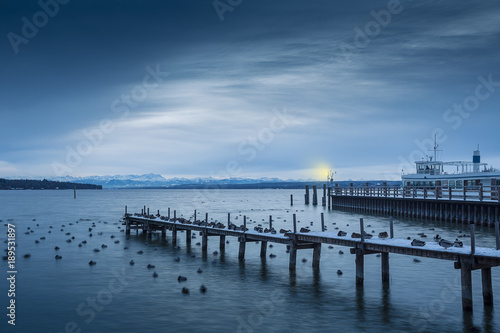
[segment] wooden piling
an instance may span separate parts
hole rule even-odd
[[[76,184],[74,187],[74,199],[76,199]]]
[[[309,185],[305,185],[305,204],[308,205],[310,200],[309,199]]]
[[[225,247],[226,237],[225,235],[221,235],[220,238],[219,248],[221,252],[225,252]]]
[[[382,252],[381,257],[381,262],[382,278],[382,282],[385,283],[389,283],[390,279],[389,268],[389,253],[387,252]]]
[[[331,196],[332,188],[330,187],[328,187],[328,198],[327,196],[328,204],[328,210],[332,209],[331,208]]]
[[[174,210],[173,214],[175,215],[173,217],[175,221],[176,219],[176,210]]]
[[[170,220],[170,207],[168,207],[167,219]]]
[[[293,214],[293,231],[295,235],[297,232],[296,218],[296,214]]]
[[[482,268],[481,270],[482,282],[482,288],[483,300],[484,306],[493,306],[493,295],[492,282],[491,271],[491,267],[486,267],[488,268]]]
[[[197,219],[197,210],[194,210],[194,221],[193,221],[194,223]]]
[[[393,218],[391,215],[390,220],[390,237],[391,239],[394,238],[394,233],[393,222]]]
[[[474,224],[470,224],[470,228],[471,246],[471,255],[474,255],[475,253],[475,226]]]
[[[326,206],[326,184],[323,184],[323,193],[322,202],[322,206]]]
[[[174,225],[172,228],[172,244],[173,246],[177,246],[177,228],[175,224]]]
[[[322,211],[321,216],[321,231],[325,231],[324,218],[324,214]]]
[[[291,194],[290,197],[290,205],[293,206],[293,194]]]
[[[317,186],[315,185],[313,185],[313,205],[317,205],[318,204],[317,191]]]
[[[468,312],[468,311],[472,312],[473,310],[472,286],[472,282],[471,269],[470,264],[466,264],[461,261],[461,279],[462,301],[462,307],[463,311]]]
[[[364,256],[361,249],[357,249],[356,252],[355,264],[356,266],[356,286],[363,286],[364,280]]]
[[[243,236],[241,236],[239,242],[239,253],[238,257],[239,261],[244,261],[245,254],[246,242]]]
[[[321,249],[321,243],[314,243],[313,251],[313,255],[312,266],[314,270],[319,269],[320,265]]]
[[[187,246],[191,246],[192,237],[192,233],[191,230],[186,230],[186,244]]]
[[[161,236],[163,239],[166,238],[166,226],[164,226],[163,228],[162,226],[161,232]]]
[[[363,218],[360,218],[360,229],[361,239],[361,243],[365,242],[364,241],[364,223]]]
[[[297,248],[297,244],[295,240],[295,239],[290,242],[289,259],[289,269],[290,271],[294,271],[296,270],[296,266]]]
[[[272,229],[272,215],[269,215],[269,229]]]
[[[496,244],[496,249],[499,250],[500,250],[500,233],[499,222],[495,222],[495,228]]]
[[[206,229],[206,225],[202,233],[202,252],[205,253],[207,252],[208,248],[208,235]]]
[[[261,241],[261,245],[260,256],[262,258],[266,258],[267,248],[268,242],[266,241]]]

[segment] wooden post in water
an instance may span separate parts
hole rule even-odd
[[[321,229],[323,233],[325,231],[324,218],[324,214],[322,211],[321,216]]]
[[[323,193],[322,202],[322,206],[326,206],[326,184],[323,184]]]
[[[482,282],[482,288],[483,300],[484,306],[493,306],[493,295],[492,282],[491,271],[491,267],[486,267],[488,268],[482,268],[481,270]]]
[[[246,230],[246,215],[244,215],[244,234],[239,237],[239,253],[238,257],[239,261],[244,261],[246,244],[246,238],[245,234]]]
[[[499,250],[500,250],[500,233],[499,222],[495,222],[495,227],[496,243],[496,249]]]
[[[195,222],[197,218],[197,210],[194,210],[194,221],[192,222]]]
[[[230,220],[230,213],[228,213],[228,217],[227,224],[228,230],[229,228],[231,223]]]
[[[170,220],[170,207],[168,207],[168,212],[167,219]]]
[[[172,227],[172,244],[174,247],[177,246],[177,228],[174,220],[174,225]]]
[[[191,230],[186,230],[186,244],[187,246],[191,246],[192,237],[192,233]]]
[[[315,185],[313,185],[313,205],[317,205],[318,204],[317,193],[317,186]]]
[[[130,224],[127,211],[127,204],[125,207],[125,215],[126,231],[126,235],[130,235]]]
[[[356,286],[363,286],[364,280],[364,255],[363,251],[364,235],[364,225],[363,218],[360,218],[360,222],[361,244],[361,248],[357,248],[355,251],[356,259],[355,257],[356,271]]]
[[[289,257],[289,269],[290,271],[294,271],[296,270],[296,266],[297,248],[297,244],[295,239],[293,239],[290,244]]]
[[[260,256],[262,258],[266,258],[267,244],[269,243],[266,241],[261,241],[261,245]]]
[[[166,226],[163,226],[161,230],[161,236],[163,239],[166,238]]]
[[[225,235],[221,235],[220,237],[220,241],[219,248],[221,252],[225,252],[225,247],[226,237]]]
[[[74,185],[74,199],[76,199],[76,185]]]
[[[312,266],[314,270],[320,269],[319,268],[320,264],[321,248],[322,243],[314,243],[313,251],[313,255]]]
[[[291,194],[290,197],[290,205],[293,206],[293,194]]]
[[[356,249],[355,255],[356,273],[356,286],[363,286],[364,278],[364,256],[361,249]]]
[[[360,227],[361,239],[361,243],[364,243],[364,222],[363,218],[360,218]]]
[[[289,270],[291,271],[295,271],[296,269],[297,246],[296,235],[297,230],[296,225],[296,214],[293,214],[293,235],[290,243],[289,264]]]
[[[328,190],[328,210],[332,209],[331,208],[331,195],[332,189],[329,185]]]
[[[272,229],[272,215],[269,215],[269,229]]]
[[[176,220],[176,210],[174,210],[173,215],[174,220]],[[149,211],[148,212],[149,214]]]
[[[308,205],[309,203],[309,185],[305,185],[305,204]]]
[[[462,305],[463,311],[468,311],[473,312],[472,284],[471,267],[470,263],[461,262],[461,279],[462,301]]]
[[[474,255],[475,253],[475,226],[474,224],[470,224],[470,228],[471,246],[471,255]]]
[[[382,281],[385,285],[385,283],[389,283],[390,279],[389,268],[389,253],[387,252],[382,252],[381,257],[381,263],[382,277]]]
[[[208,235],[207,231],[208,219],[208,213],[206,213],[205,220],[206,223],[203,230],[202,235],[202,252],[205,253],[207,252],[208,246]]]
[[[393,222],[393,218],[391,215],[390,220],[390,237],[391,239],[394,238],[394,233]]]

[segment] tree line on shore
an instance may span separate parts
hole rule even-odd
[[[68,182],[50,181],[46,179],[41,180],[23,179],[6,179],[0,178],[0,190],[25,189],[34,189],[32,190],[46,189],[102,189],[102,185],[84,184],[74,183]]]

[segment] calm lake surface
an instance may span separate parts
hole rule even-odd
[[[298,251],[296,273],[290,275],[285,245],[274,244],[265,260],[259,259],[260,244],[247,243],[245,262],[239,263],[237,238],[227,237],[226,254],[214,254],[220,245],[217,237],[208,238],[208,255],[202,255],[200,235],[187,248],[184,233],[178,233],[179,249],[173,248],[170,231],[164,241],[159,234],[149,240],[140,233],[126,236],[120,221],[126,204],[130,213],[139,212],[144,205],[165,215],[168,207],[177,211],[177,216],[190,217],[196,208],[201,219],[208,213],[209,218],[226,223],[228,212],[235,224],[241,224],[246,214],[250,229],[259,224],[266,226],[271,214],[276,228],[292,229],[292,214],[296,213],[301,226],[310,226],[312,230],[320,230],[320,213],[325,212],[325,224],[331,232],[336,227],[348,232],[359,231],[359,218],[363,216],[368,232],[388,231],[389,217],[328,210],[321,206],[303,205],[303,190],[126,190],[79,191],[75,200],[72,191],[0,191],[1,249],[7,248],[6,222],[16,226],[16,327],[9,325],[7,314],[9,284],[4,277],[0,287],[2,306],[1,332],[369,332],[468,332],[472,324],[481,332],[500,332],[500,268],[492,268],[495,309],[483,309],[480,271],[473,271],[474,314],[463,316],[461,308],[460,271],[454,269],[451,261],[420,258],[421,262],[413,262],[414,257],[390,254],[391,283],[389,289],[382,287],[380,258],[374,255],[365,256],[365,283],[363,289],[356,289],[354,257],[347,248],[336,246],[332,249],[323,244],[320,271],[314,272],[311,266],[312,250]],[[459,233],[468,233],[468,227],[460,224],[396,218],[394,236],[418,238],[417,233],[424,232],[432,238],[436,233],[453,241]],[[493,228],[477,227],[477,246],[495,247]],[[3,276],[8,277],[7,261],[1,260]],[[181,294],[182,287],[190,288],[190,295]],[[178,282],[178,275],[188,277],[186,282]],[[294,194],[295,204],[290,207],[290,194]],[[207,293],[200,293],[201,284],[206,285]],[[463,238],[464,246],[469,245],[470,238]],[[98,264],[89,266],[90,259]],[[56,254],[63,257],[59,260],[54,259]],[[94,222],[91,238],[89,230]],[[147,269],[149,263],[156,267]],[[344,274],[337,275],[339,268]]]

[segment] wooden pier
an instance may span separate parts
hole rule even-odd
[[[404,187],[372,186],[352,187],[339,187],[337,183],[331,190],[330,198],[332,207],[397,216],[454,222],[462,222],[466,223],[492,226],[500,221],[500,203],[499,186],[482,187],[465,187],[461,188],[441,187],[426,188]]]
[[[192,232],[199,232],[202,237],[202,252],[207,253],[208,237],[219,236],[219,247],[221,252],[225,251],[226,237],[236,237],[239,242],[239,248],[238,257],[240,261],[245,260],[246,242],[261,242],[260,256],[265,259],[268,242],[287,245],[289,252],[289,270],[294,271],[296,267],[297,250],[306,249],[313,249],[313,258],[312,263],[313,269],[319,269],[322,243],[350,247],[351,254],[355,254],[356,276],[356,285],[362,288],[364,280],[364,255],[381,253],[382,281],[385,284],[389,283],[389,253],[454,261],[454,267],[461,270],[462,306],[464,311],[472,311],[472,278],[470,273],[474,270],[481,269],[482,277],[483,299],[485,306],[493,306],[493,294],[491,274],[491,268],[500,266],[500,236],[499,225],[495,222],[496,240],[496,249],[476,247],[474,237],[475,225],[471,224],[471,247],[454,247],[444,248],[434,242],[429,242],[423,246],[411,246],[411,240],[394,238],[393,224],[391,218],[389,227],[390,231],[387,238],[368,238],[365,233],[363,219],[360,219],[360,228],[359,239],[354,235],[340,236],[334,233],[324,231],[316,232],[312,231],[306,232],[297,231],[296,215],[293,213],[293,229],[282,232],[275,232],[272,225],[273,219],[269,215],[269,227],[264,230],[248,230],[245,215],[241,226],[237,226],[232,223],[230,213],[226,225],[208,221],[208,212],[203,220],[199,220],[195,210],[193,221],[176,217],[176,210],[173,211],[173,218],[170,218],[170,207],[167,216],[161,216],[159,210],[156,215],[149,215],[149,209],[144,208],[140,214],[128,214],[125,207],[124,225],[126,225],[126,233],[130,234],[131,230],[143,230],[150,238],[154,232],[160,231],[162,237],[166,237],[166,230],[172,231],[172,240],[173,246],[177,246],[177,231],[184,230],[186,235],[186,241],[187,247],[191,245]],[[325,230],[323,212],[321,218],[321,230]]]

